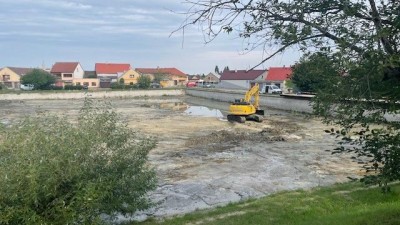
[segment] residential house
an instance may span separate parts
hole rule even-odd
[[[82,67],[79,62],[56,62],[52,67],[50,71],[52,75],[56,76],[57,79],[55,85],[58,86],[73,85],[73,80],[76,79],[83,79],[84,73],[84,71]]]
[[[76,78],[74,79],[72,84],[76,86],[85,86],[89,88],[99,88],[100,86],[100,82],[98,78]]]
[[[97,78],[96,71],[85,71],[84,74],[84,78]]]
[[[155,79],[160,80],[160,84],[162,87],[183,86],[188,82],[188,77],[186,74],[179,70],[175,68],[136,68],[136,71],[140,73],[142,75],[146,75],[150,76],[153,80]]]
[[[73,85],[78,86],[85,86],[91,89],[100,87],[100,81],[97,77],[95,71],[85,71],[84,74],[83,78],[74,78],[73,81]]]
[[[225,71],[221,74],[219,86],[220,88],[235,89],[244,89],[246,90],[250,88],[254,83],[258,82],[262,83],[266,78],[268,71],[266,70],[223,70]]]
[[[220,81],[220,77],[222,77],[218,74],[215,74],[210,72],[208,75],[206,75],[204,79],[203,79],[205,83],[210,84],[218,84]]]
[[[130,64],[112,63],[96,63],[95,65],[95,69],[97,77],[100,81],[100,87],[105,88],[106,88],[110,87],[112,82],[117,82],[118,78],[131,69],[131,65]]]
[[[201,75],[188,75],[188,82],[193,82],[198,83],[201,79]]]
[[[21,78],[26,74],[32,71],[33,69],[34,68],[29,68],[9,67],[5,67],[1,69],[0,70],[0,84],[6,86],[7,88],[14,89],[18,89],[20,88]]]
[[[136,84],[138,79],[141,75],[136,71],[132,69],[131,69],[127,71],[120,76],[118,78],[119,82],[122,78],[124,80],[124,84],[127,85],[129,85]]]
[[[288,92],[288,87],[287,89],[286,82],[291,79],[290,78],[292,74],[292,68],[290,67],[270,67],[268,73],[268,74],[265,80],[266,80],[266,84],[272,84],[278,86],[284,93]]]

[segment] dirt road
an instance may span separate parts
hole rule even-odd
[[[158,146],[149,155],[151,164],[155,166],[159,179],[159,187],[150,197],[159,204],[151,210],[138,214],[137,219],[143,219],[149,216],[167,216],[185,213],[199,209],[213,207],[250,198],[264,196],[278,191],[312,187],[348,181],[347,176],[354,177],[361,173],[358,165],[350,161],[347,156],[333,156],[325,150],[334,149],[335,139],[322,131],[328,128],[319,121],[300,114],[295,114],[279,111],[267,111],[266,119],[262,123],[248,122],[244,124],[229,123],[223,117],[229,104],[188,97],[162,97],[160,98],[134,99],[111,99],[112,104],[129,126],[157,138]],[[30,100],[28,101],[0,101],[0,122],[8,125],[22,116],[46,112],[63,113],[73,117],[82,105],[82,100]]]

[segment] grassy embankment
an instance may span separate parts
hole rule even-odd
[[[400,225],[400,184],[396,184],[392,186],[392,192],[384,195],[379,188],[367,188],[358,183],[347,183],[330,187],[318,188],[306,191],[300,191],[283,192],[259,199],[236,204],[232,204],[212,210],[199,211],[194,213],[161,221],[153,219],[140,223],[130,223],[131,225],[136,224],[142,225],[157,224],[173,225],[186,224],[245,225],[251,224],[274,225],[284,225],[288,224],[299,225],[396,225]]]

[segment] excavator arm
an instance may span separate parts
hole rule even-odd
[[[259,108],[259,85],[257,82],[250,90],[246,92],[244,101],[250,103],[257,109]],[[254,102],[251,102],[251,99],[254,95]]]

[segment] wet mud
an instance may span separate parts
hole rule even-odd
[[[152,216],[161,217],[187,213],[195,210],[214,207],[251,198],[256,198],[280,191],[315,187],[348,181],[348,177],[357,177],[362,173],[358,164],[352,162],[347,155],[333,155],[328,151],[336,147],[336,139],[323,131],[328,127],[316,119],[306,115],[268,109],[268,107],[262,106],[266,113],[263,123],[249,121],[243,124],[231,123],[225,120],[229,103],[219,102],[185,96],[183,97],[172,97],[121,99],[108,99],[125,123],[130,127],[157,139],[158,144],[149,154],[150,164],[156,168],[159,186],[149,197],[158,204],[150,210],[138,213],[135,218],[140,220]],[[45,113],[63,114],[72,119],[76,116],[83,104],[83,100],[50,100],[0,101],[0,122],[7,126],[24,116]],[[120,217],[121,221],[131,218]]]

